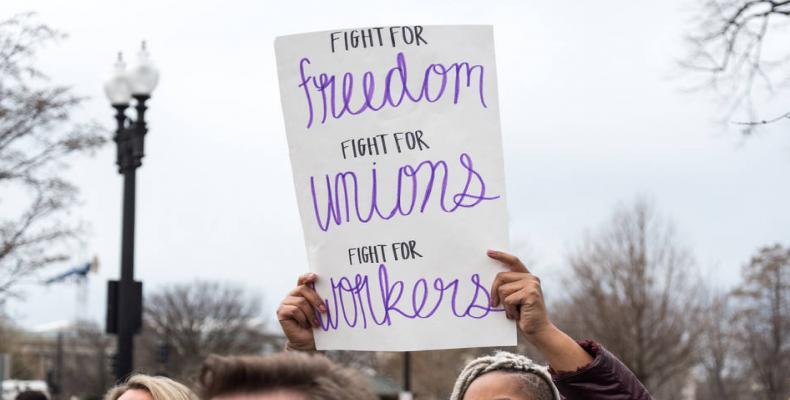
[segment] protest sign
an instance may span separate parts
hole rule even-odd
[[[505,269],[486,257],[486,249],[508,249],[506,203],[492,26],[393,26],[311,33],[279,37],[275,42],[281,97],[299,211],[301,216],[310,268],[321,277],[315,287],[329,311],[318,315],[322,327],[316,331],[317,349],[374,350],[405,351],[464,347],[516,345],[516,328],[501,308],[489,307],[489,290],[495,274]]]

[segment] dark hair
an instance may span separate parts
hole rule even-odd
[[[225,357],[214,355],[209,356],[203,365],[199,377],[201,397],[206,400],[225,395],[242,394],[288,389],[302,393],[312,400],[372,400],[376,399],[369,386],[368,382],[355,371],[336,364],[322,356],[295,352],[288,352],[265,356],[239,356]]]
[[[18,393],[14,400],[48,400],[48,397],[43,392],[35,390],[28,390]]]

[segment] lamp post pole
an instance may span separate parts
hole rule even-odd
[[[411,353],[407,351],[403,353],[403,389],[399,396],[399,400],[410,400],[414,397],[412,397],[411,366]]]
[[[129,73],[125,72],[125,65],[120,55],[117,63],[115,75],[105,84],[105,90],[116,113],[115,117],[117,126],[114,138],[117,149],[116,163],[118,167],[118,171],[124,178],[122,222],[121,269],[120,280],[108,282],[108,297],[106,331],[117,335],[117,350],[115,364],[115,372],[118,382],[123,381],[133,372],[134,364],[133,359],[134,337],[142,328],[142,282],[134,280],[135,205],[136,191],[136,170],[141,166],[144,155],[144,140],[148,130],[145,120],[146,103],[158,80],[158,73],[148,59],[148,55],[144,42],[140,55],[140,64]],[[132,96],[135,101],[136,117],[133,121],[125,114]]]
[[[115,106],[117,114],[118,128],[114,139],[117,146],[117,160],[118,170],[124,179],[122,225],[121,268],[120,280],[111,284],[116,291],[117,307],[116,315],[112,316],[116,325],[117,343],[117,377],[119,381],[129,376],[133,370],[134,335],[140,331],[142,323],[142,283],[134,280],[135,205],[136,193],[136,171],[142,164],[144,137],[147,132],[144,119],[145,97],[135,96],[137,103],[137,119],[127,125],[127,119],[125,115],[125,107],[121,105]]]

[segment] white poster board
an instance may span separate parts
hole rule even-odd
[[[487,346],[516,345],[516,328],[501,308],[490,308],[488,291],[496,273],[505,270],[486,256],[486,249],[508,249],[507,216],[492,26],[395,26],[321,32],[278,37],[275,43],[282,104],[299,210],[302,222],[310,269],[320,276],[315,288],[325,302],[329,313],[319,315],[321,326],[316,332],[317,349],[402,351]]]

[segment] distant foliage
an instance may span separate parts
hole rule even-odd
[[[740,357],[746,365],[760,398],[768,400],[786,400],[790,395],[790,248],[777,245],[761,248],[743,269],[743,282],[732,294],[735,311],[735,332]]]
[[[576,337],[595,339],[619,357],[657,398],[664,398],[666,394],[679,394],[678,390],[689,380],[689,375],[698,360],[697,351],[703,329],[704,290],[694,273],[695,265],[689,251],[678,241],[672,224],[658,215],[648,200],[637,200],[633,205],[619,208],[608,222],[595,234],[588,237],[569,258],[572,274],[567,283],[567,300],[557,304],[557,322]]]
[[[216,282],[197,281],[190,283],[183,283],[165,287],[145,298],[145,331],[142,338],[143,346],[140,367],[150,373],[163,373],[186,382],[193,381],[204,359],[211,354],[231,355],[236,354],[259,354],[269,339],[264,331],[264,316],[262,312],[260,299],[240,287]]]

